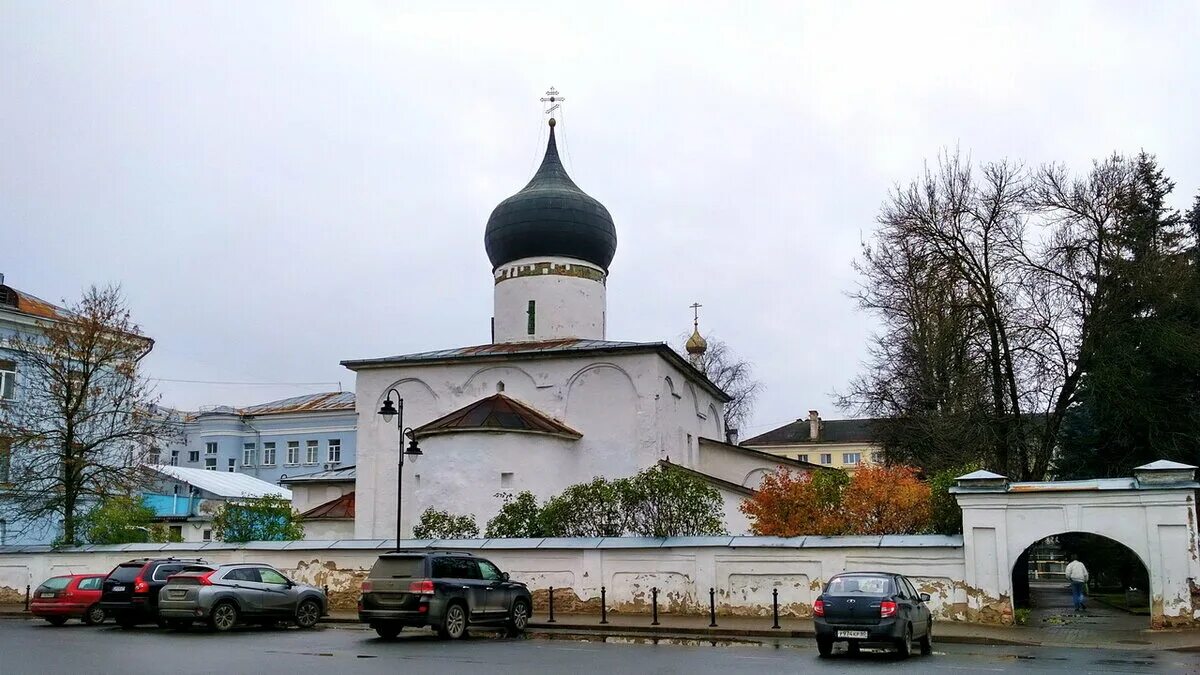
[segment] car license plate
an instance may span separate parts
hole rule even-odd
[[[114,586],[112,589],[113,592],[122,592],[126,590],[126,586]]]
[[[850,630],[840,630],[836,632],[837,638],[850,639],[868,639],[868,631]]]
[[[56,593],[52,592],[44,592],[38,594],[39,599],[40,598],[52,598],[56,597]]]
[[[169,593],[169,597],[173,599],[183,599],[186,595],[186,591],[178,590],[173,590]]]

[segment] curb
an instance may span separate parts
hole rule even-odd
[[[700,627],[640,626],[635,625],[605,626],[594,624],[571,624],[530,622],[529,630],[560,633],[581,633],[595,635],[622,636],[652,636],[661,637],[684,636],[715,638],[815,638],[815,632],[811,630],[737,629],[728,629]],[[1042,646],[1041,642],[990,637],[986,636],[969,636],[936,634],[935,641],[962,644],[974,644],[998,646]]]

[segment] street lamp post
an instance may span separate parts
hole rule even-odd
[[[378,412],[383,418],[386,423],[391,421],[392,417],[397,417],[397,427],[400,432],[398,444],[397,491],[396,513],[397,517],[396,530],[396,546],[399,551],[402,537],[402,480],[405,455],[418,456],[423,454],[418,445],[412,429],[404,427],[403,416],[404,402],[396,389],[389,389],[386,395],[386,399]],[[408,448],[404,449],[404,439],[406,434],[410,440]],[[392,397],[394,393],[397,403],[393,404]]]

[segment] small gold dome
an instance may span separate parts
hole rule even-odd
[[[692,355],[697,356],[704,354],[707,349],[707,342],[699,333],[696,327],[693,333],[686,343],[685,348],[688,353]]]

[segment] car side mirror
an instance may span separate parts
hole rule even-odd
[[[501,576],[504,582],[505,580],[506,582],[510,580],[510,575],[506,572],[502,572]]]
[[[922,602],[930,602],[931,598],[931,596],[927,593],[921,593],[920,592],[919,597]]]

